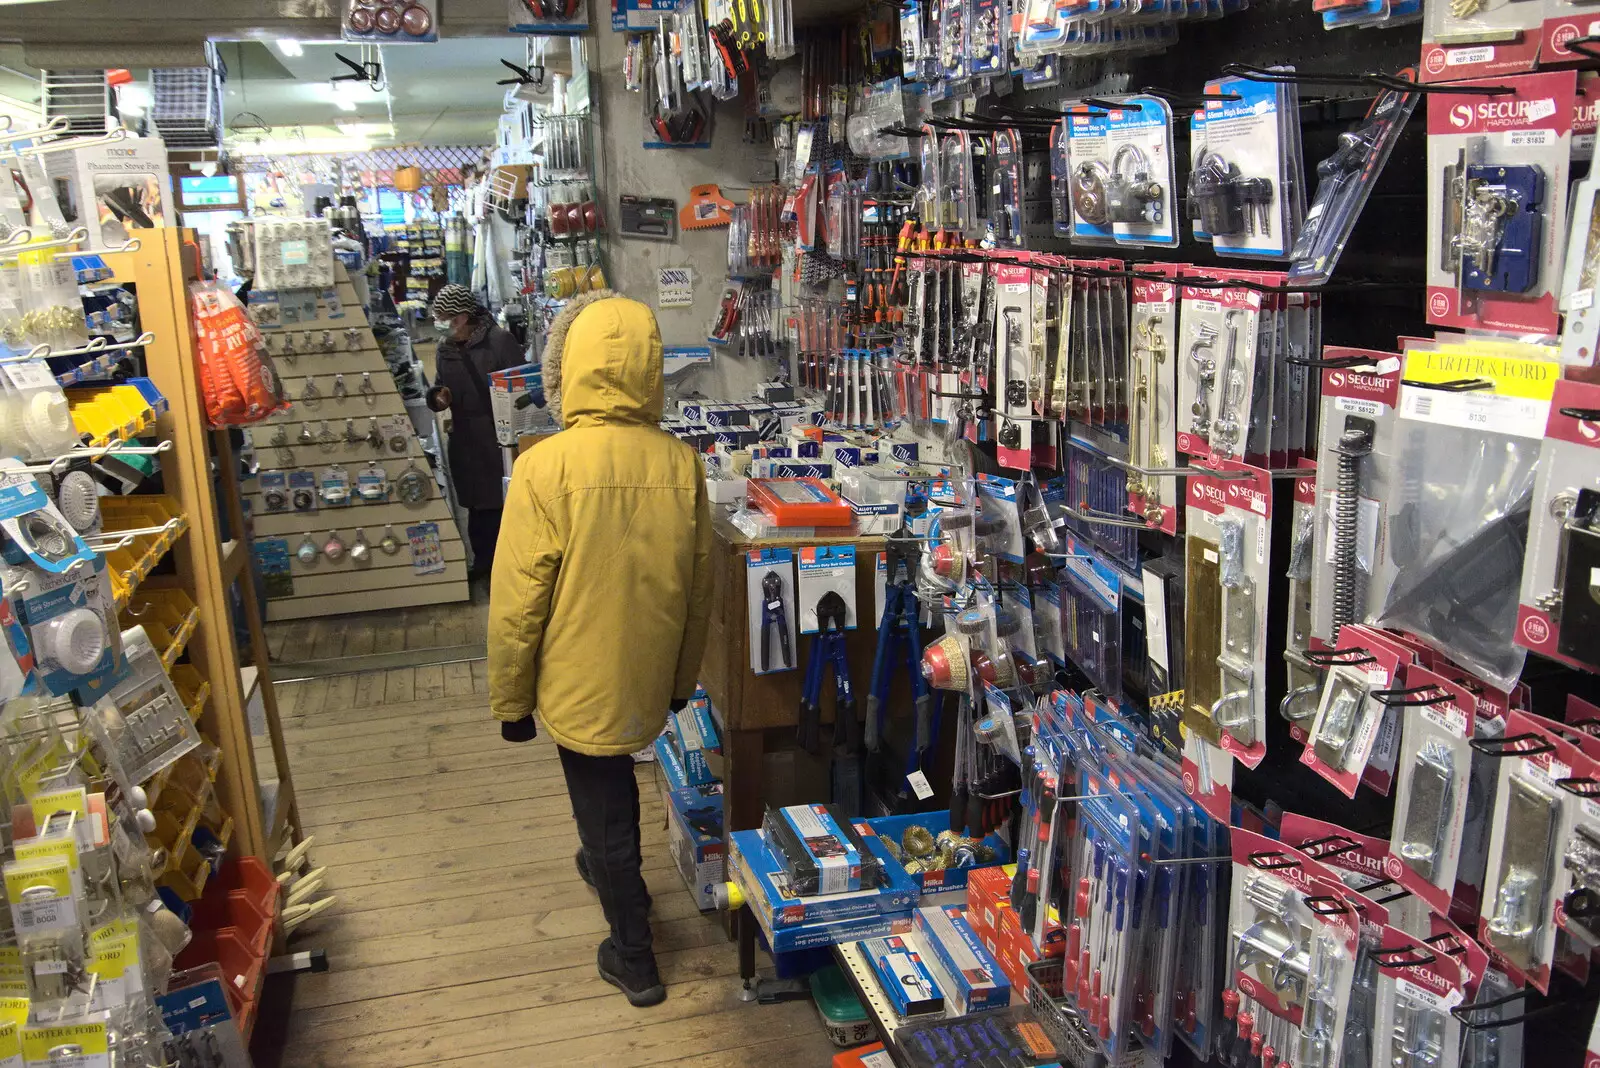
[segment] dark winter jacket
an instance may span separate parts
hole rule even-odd
[[[453,426],[446,451],[458,503],[466,509],[490,509],[502,507],[502,452],[495,435],[488,379],[489,373],[525,363],[524,350],[514,337],[485,315],[473,324],[473,333],[465,344],[448,337],[440,342],[437,353],[437,381],[450,389]]]

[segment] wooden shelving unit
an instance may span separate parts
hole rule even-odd
[[[137,294],[142,328],[155,336],[145,350],[148,375],[165,396],[169,409],[157,418],[153,433],[173,444],[160,461],[166,493],[176,501],[187,521],[187,531],[172,544],[175,575],[147,578],[141,587],[182,589],[194,604],[194,619],[183,650],[209,694],[198,722],[222,753],[214,784],[220,804],[233,821],[231,852],[270,863],[285,840],[299,839],[299,823],[251,570],[246,566],[250,552],[228,432],[207,430],[200,392],[189,308],[188,282],[198,276],[198,248],[189,229],[146,230],[137,249],[103,256],[118,282],[131,286]],[[264,816],[261,768],[257,764],[247,706],[251,692],[259,693],[276,768],[271,769],[272,816]],[[242,669],[229,592],[237,584],[241,593],[253,665]],[[213,483],[213,470],[220,474],[229,541],[223,542],[223,524]]]

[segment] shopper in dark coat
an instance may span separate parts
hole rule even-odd
[[[523,348],[512,335],[495,324],[489,312],[466,287],[450,283],[441,289],[431,306],[435,324],[442,336],[437,349],[437,385],[430,395],[430,407],[437,411],[449,410],[451,419],[447,450],[450,473],[458,504],[468,512],[468,536],[473,552],[472,578],[490,574],[503,511],[502,451],[495,434],[487,375],[525,362]]]

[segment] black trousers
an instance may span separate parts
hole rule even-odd
[[[490,574],[503,513],[501,508],[468,509],[468,538],[471,546],[473,559],[471,574],[484,575]]]
[[[631,756],[593,757],[557,746],[580,838],[611,935],[611,940],[626,968],[653,969],[652,935],[649,920],[650,899],[641,872],[639,792]]]

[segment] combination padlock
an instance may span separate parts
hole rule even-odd
[[[1111,171],[1104,183],[1106,212],[1111,222],[1127,225],[1160,225],[1164,218],[1164,187],[1151,177],[1149,161],[1138,145],[1127,144],[1119,148],[1113,160]]]

